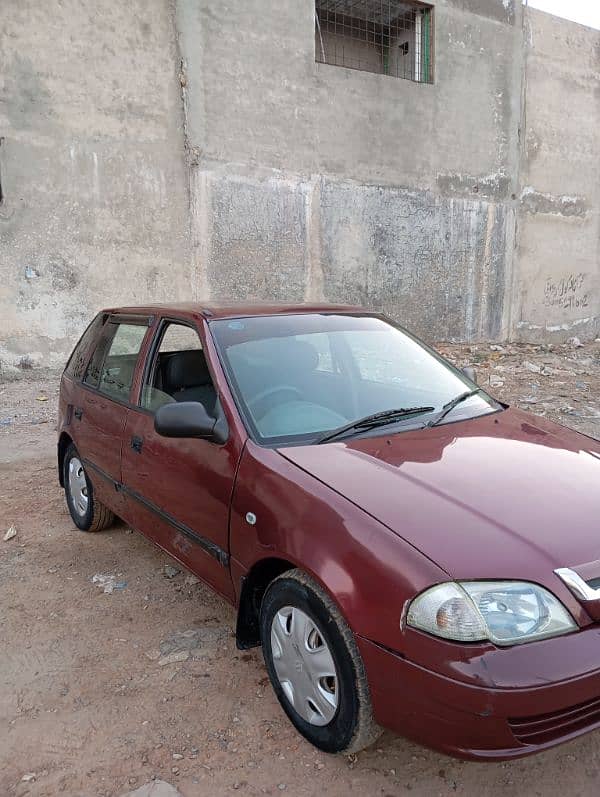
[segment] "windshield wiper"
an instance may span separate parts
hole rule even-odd
[[[314,442],[317,444],[328,442],[337,438],[350,431],[359,431],[389,424],[410,416],[423,414],[434,411],[435,407],[429,406],[393,409],[372,414],[358,420],[349,423],[331,432],[327,433]]]
[[[440,413],[436,417],[426,424],[427,427],[433,427],[437,425],[459,404],[471,397],[481,392],[485,392],[480,388],[476,388],[472,390],[463,392],[444,405]]]

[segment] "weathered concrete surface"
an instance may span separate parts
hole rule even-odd
[[[506,242],[506,212],[502,204],[468,199],[442,198],[433,193],[325,182],[321,194],[322,260],[326,298],[333,301],[347,300],[384,310],[427,338],[437,335],[444,339],[487,339],[501,336]]]
[[[573,335],[586,339],[594,338],[600,329],[600,32],[530,9],[525,20],[526,76],[524,98],[524,146],[520,196],[518,267],[515,272],[513,325],[515,337],[522,340],[543,340],[564,339]]]
[[[315,63],[314,0],[281,0],[275,13],[267,0],[234,1],[222,10],[210,0],[100,0],[4,1],[0,21],[0,176],[4,198],[0,208],[0,364],[5,374],[14,368],[61,363],[87,319],[102,305],[185,298],[263,298],[356,301],[388,312],[427,338],[458,340],[595,337],[600,313],[600,33],[533,11],[524,13],[520,0],[435,0],[435,83],[430,85]]]
[[[186,111],[188,146],[197,156],[192,169],[201,175],[191,182],[199,187],[192,224],[194,238],[205,241],[196,261],[203,263],[211,295],[346,300],[385,310],[427,337],[473,339],[507,336],[506,286],[510,284],[514,230],[513,196],[517,188],[518,145],[521,75],[521,6],[517,3],[437,2],[436,83],[431,86],[314,62],[314,2],[287,0],[279,4],[277,14],[260,14],[259,2],[236,4],[236,14],[216,14],[210,0],[177,0],[179,41],[186,68]]]
[[[189,140],[206,161],[268,167],[292,173],[333,175],[364,182],[433,189],[439,175],[462,173],[475,176],[475,181],[511,171],[517,159],[516,142],[520,96],[521,10],[517,3],[514,25],[459,9],[444,0],[436,2],[436,83],[431,86],[314,62],[314,0],[282,0],[274,14],[263,0],[234,4],[227,14],[217,13],[211,0],[177,0],[180,44],[187,66]]]
[[[5,374],[17,365],[59,365],[94,312],[106,304],[188,296],[190,284],[189,259],[187,255],[188,202],[176,44],[170,4],[161,0],[68,0],[39,3],[35,0],[3,0],[0,20],[0,164],[3,198],[0,210],[0,363]]]

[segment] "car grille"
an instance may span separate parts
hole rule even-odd
[[[536,745],[550,742],[573,733],[590,728],[600,722],[600,697],[581,704],[548,714],[524,718],[509,718],[508,723],[516,739],[524,744]]]

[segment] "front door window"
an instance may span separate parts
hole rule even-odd
[[[162,333],[159,345],[145,379],[140,402],[142,407],[153,412],[166,403],[196,401],[203,404],[209,415],[215,415],[216,394],[199,337],[196,331],[185,325],[170,322]]]

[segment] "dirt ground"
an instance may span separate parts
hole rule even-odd
[[[65,794],[107,797],[126,793],[156,778],[170,782],[184,795],[267,794],[447,795],[456,793],[489,797],[519,795],[597,795],[600,790],[600,732],[536,757],[504,764],[473,764],[450,759],[387,733],[370,749],[352,757],[332,757],[314,750],[297,735],[273,697],[259,649],[241,654],[234,645],[234,611],[188,574],[169,568],[170,560],[141,536],[121,525],[97,535],[78,532],[69,518],[55,470],[56,375],[29,373],[17,382],[0,384],[0,795],[10,797]],[[499,398],[600,438],[600,342],[582,347],[572,344],[552,349],[526,346],[439,346],[440,350],[460,364],[475,364],[479,383]],[[18,531],[8,542],[1,539],[12,524]]]

